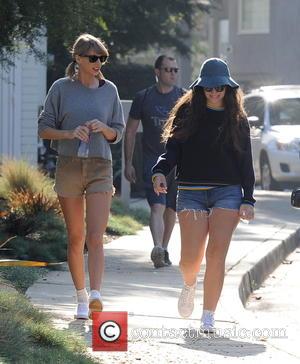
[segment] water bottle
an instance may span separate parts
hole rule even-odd
[[[78,149],[77,156],[81,158],[88,158],[89,154],[89,142],[87,142],[80,140],[79,146]]]

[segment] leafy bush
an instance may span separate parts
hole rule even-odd
[[[141,90],[155,83],[154,69],[152,65],[144,65],[133,63],[124,64],[116,63],[108,63],[103,70],[105,77],[113,82],[117,85],[120,96],[121,99],[126,100],[131,100],[139,90]]]
[[[15,258],[21,259],[40,260],[50,262],[54,262],[66,260],[67,241],[65,228],[58,200],[52,188],[53,181],[35,168],[23,161],[5,160],[1,168],[0,185],[0,205],[1,209],[0,218],[0,235],[4,240],[3,245],[7,239],[10,239],[5,246],[13,251]]]
[[[50,211],[51,212],[44,212],[37,215],[28,215],[24,214],[14,215],[15,219],[11,217],[13,215],[8,215],[6,229],[16,236],[7,244],[14,252],[16,258],[30,260],[34,260],[51,262],[66,261],[67,245],[67,238],[64,223],[61,217]],[[26,224],[28,220],[31,225]]]
[[[38,230],[44,223],[45,214],[47,215],[58,215],[60,212],[60,207],[57,199],[50,199],[42,193],[35,194],[30,191],[20,190],[22,191],[9,193],[7,203],[8,209],[7,213],[3,217],[5,223],[7,232],[15,235],[26,236]]]
[[[11,192],[8,197],[8,205],[12,210],[17,211],[21,210],[24,213],[30,215],[34,215],[45,212],[53,212],[59,214],[61,211],[58,199],[53,199],[42,193],[35,194],[31,191],[22,190],[18,192]]]

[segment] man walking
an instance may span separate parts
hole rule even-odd
[[[154,66],[154,70],[156,78],[156,84],[138,92],[133,101],[130,111],[125,133],[124,149],[125,155],[125,177],[130,183],[135,183],[136,179],[135,169],[132,164],[136,133],[141,120],[143,128],[142,148],[143,146],[143,177],[145,185],[146,197],[151,209],[150,220],[150,228],[154,245],[151,254],[151,258],[155,268],[160,268],[172,264],[169,258],[168,245],[175,222],[176,200],[177,187],[175,180],[175,171],[173,170],[167,178],[168,188],[166,195],[160,194],[158,197],[153,190],[151,178],[151,168],[156,163],[158,156],[165,152],[164,144],[161,141],[161,135],[163,126],[167,118],[169,113],[179,98],[184,94],[184,90],[175,86],[179,70],[175,58],[161,54],[156,60]]]

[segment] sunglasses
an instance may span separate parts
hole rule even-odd
[[[96,56],[98,55],[81,55],[81,57],[85,57],[88,58],[90,63],[95,63],[99,59],[102,64],[106,62],[108,58],[108,56],[106,55]]]
[[[161,67],[163,68],[159,68],[161,69],[168,73],[173,73],[171,72],[178,73],[179,69],[180,68],[172,67]]]
[[[214,88],[205,87],[203,88],[205,92],[212,92],[214,90],[217,92],[223,92],[225,90],[226,86],[227,85],[221,85],[223,86],[212,87]]]

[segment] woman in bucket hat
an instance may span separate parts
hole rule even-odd
[[[223,285],[225,270],[225,260],[233,233],[240,219],[251,220],[254,216],[254,176],[250,138],[250,131],[242,101],[242,94],[237,83],[231,77],[227,64],[222,59],[210,58],[203,63],[199,76],[191,86],[189,91],[175,105],[164,128],[163,139],[166,143],[166,153],[162,154],[153,168],[153,186],[156,193],[166,193],[166,176],[173,167],[177,166],[178,193],[177,198],[177,210],[181,233],[181,253],[180,268],[182,273],[184,284],[178,303],[179,314],[183,317],[188,317],[193,313],[197,276],[205,253],[206,267],[203,286],[204,292],[203,313],[201,319],[201,329],[206,333],[215,332],[214,315]]]

